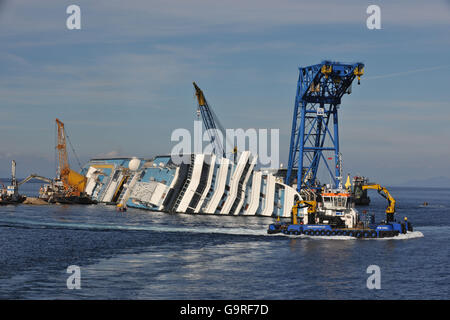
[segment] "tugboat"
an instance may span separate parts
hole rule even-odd
[[[386,219],[380,223],[376,225],[374,216],[363,215],[362,217],[354,207],[354,200],[350,192],[344,189],[324,189],[319,197],[320,201],[297,201],[292,210],[291,223],[282,223],[278,221],[268,226],[268,234],[273,234],[280,233],[292,235],[325,236],[348,236],[358,238],[376,238],[393,237],[413,231],[413,227],[405,217],[403,222],[398,222],[394,220],[395,206],[395,201],[386,189],[378,185],[363,185],[362,190],[375,189],[387,199],[389,203],[386,212]]]
[[[1,189],[0,190],[0,205],[13,204],[18,204],[23,202],[26,198],[25,196],[19,194],[18,187],[18,183],[16,177],[16,164],[15,160],[12,160],[12,164],[11,169],[12,169],[11,184],[6,187],[3,184]]]

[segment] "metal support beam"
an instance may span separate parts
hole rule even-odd
[[[346,64],[328,61],[322,61],[320,64],[299,68],[299,76],[297,86],[294,109],[290,144],[288,168],[285,183],[291,186],[294,182],[293,172],[297,169],[297,177],[296,182],[298,191],[305,187],[310,188],[318,187],[317,176],[321,161],[325,162],[325,167],[336,187],[338,187],[341,179],[338,115],[338,108],[345,93],[350,93],[349,89],[356,76],[359,80],[363,72],[364,65],[362,63]],[[325,153],[332,153],[331,158],[334,156],[335,167],[333,171],[326,161]]]

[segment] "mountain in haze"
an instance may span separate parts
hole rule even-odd
[[[406,182],[401,184],[403,186],[424,187],[433,187],[446,188],[450,188],[450,178],[448,177],[443,176],[439,176],[437,177],[428,178],[424,179],[420,179],[410,180]]]

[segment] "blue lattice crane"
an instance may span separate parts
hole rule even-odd
[[[342,96],[346,93],[351,93],[351,85],[356,76],[359,84],[361,76],[364,72],[364,64],[360,63],[348,64],[323,60],[320,64],[299,68],[299,76],[295,101],[290,146],[288,167],[285,183],[291,185],[294,181],[296,171],[297,185],[298,192],[303,188],[317,188],[317,175],[320,163],[323,162],[336,188],[342,184],[341,159],[339,151],[338,116],[338,109],[341,103]],[[331,159],[329,153],[334,155],[334,169],[330,168],[326,158]]]

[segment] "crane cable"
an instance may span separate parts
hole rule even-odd
[[[67,141],[69,141],[70,148],[72,149],[73,154],[74,154],[78,164],[81,170],[81,163],[79,158],[78,157],[77,153],[76,153],[69,136],[67,133],[67,128],[64,128],[64,134],[67,139]],[[55,145],[57,144],[56,139],[57,141],[57,133],[55,136]],[[55,149],[55,161],[56,159],[56,147]],[[55,125],[56,130],[58,130],[57,125]]]
[[[211,114],[216,127],[216,128],[213,129],[221,133],[222,137],[222,141],[220,141],[219,146],[224,150],[222,150],[225,155],[231,155],[235,153],[236,153],[236,144],[226,135],[226,131],[225,129],[219,120],[219,118],[214,111],[210,104],[207,101],[205,96],[204,98],[206,106],[207,105],[209,110]],[[227,147],[228,146],[233,146],[233,148],[231,152],[226,153]],[[200,113],[198,108],[197,110],[197,116],[198,120],[200,117]]]
[[[55,166],[56,178],[59,179],[61,178],[61,171],[58,154],[57,148],[58,142],[58,129],[56,121],[55,124],[54,129],[55,127],[54,136],[54,162]]]
[[[65,134],[68,141],[74,154],[77,161],[78,165],[80,168],[81,170],[82,166],[81,163],[76,152],[75,151],[75,150],[72,144],[68,134],[67,135],[67,131],[65,131]]]

